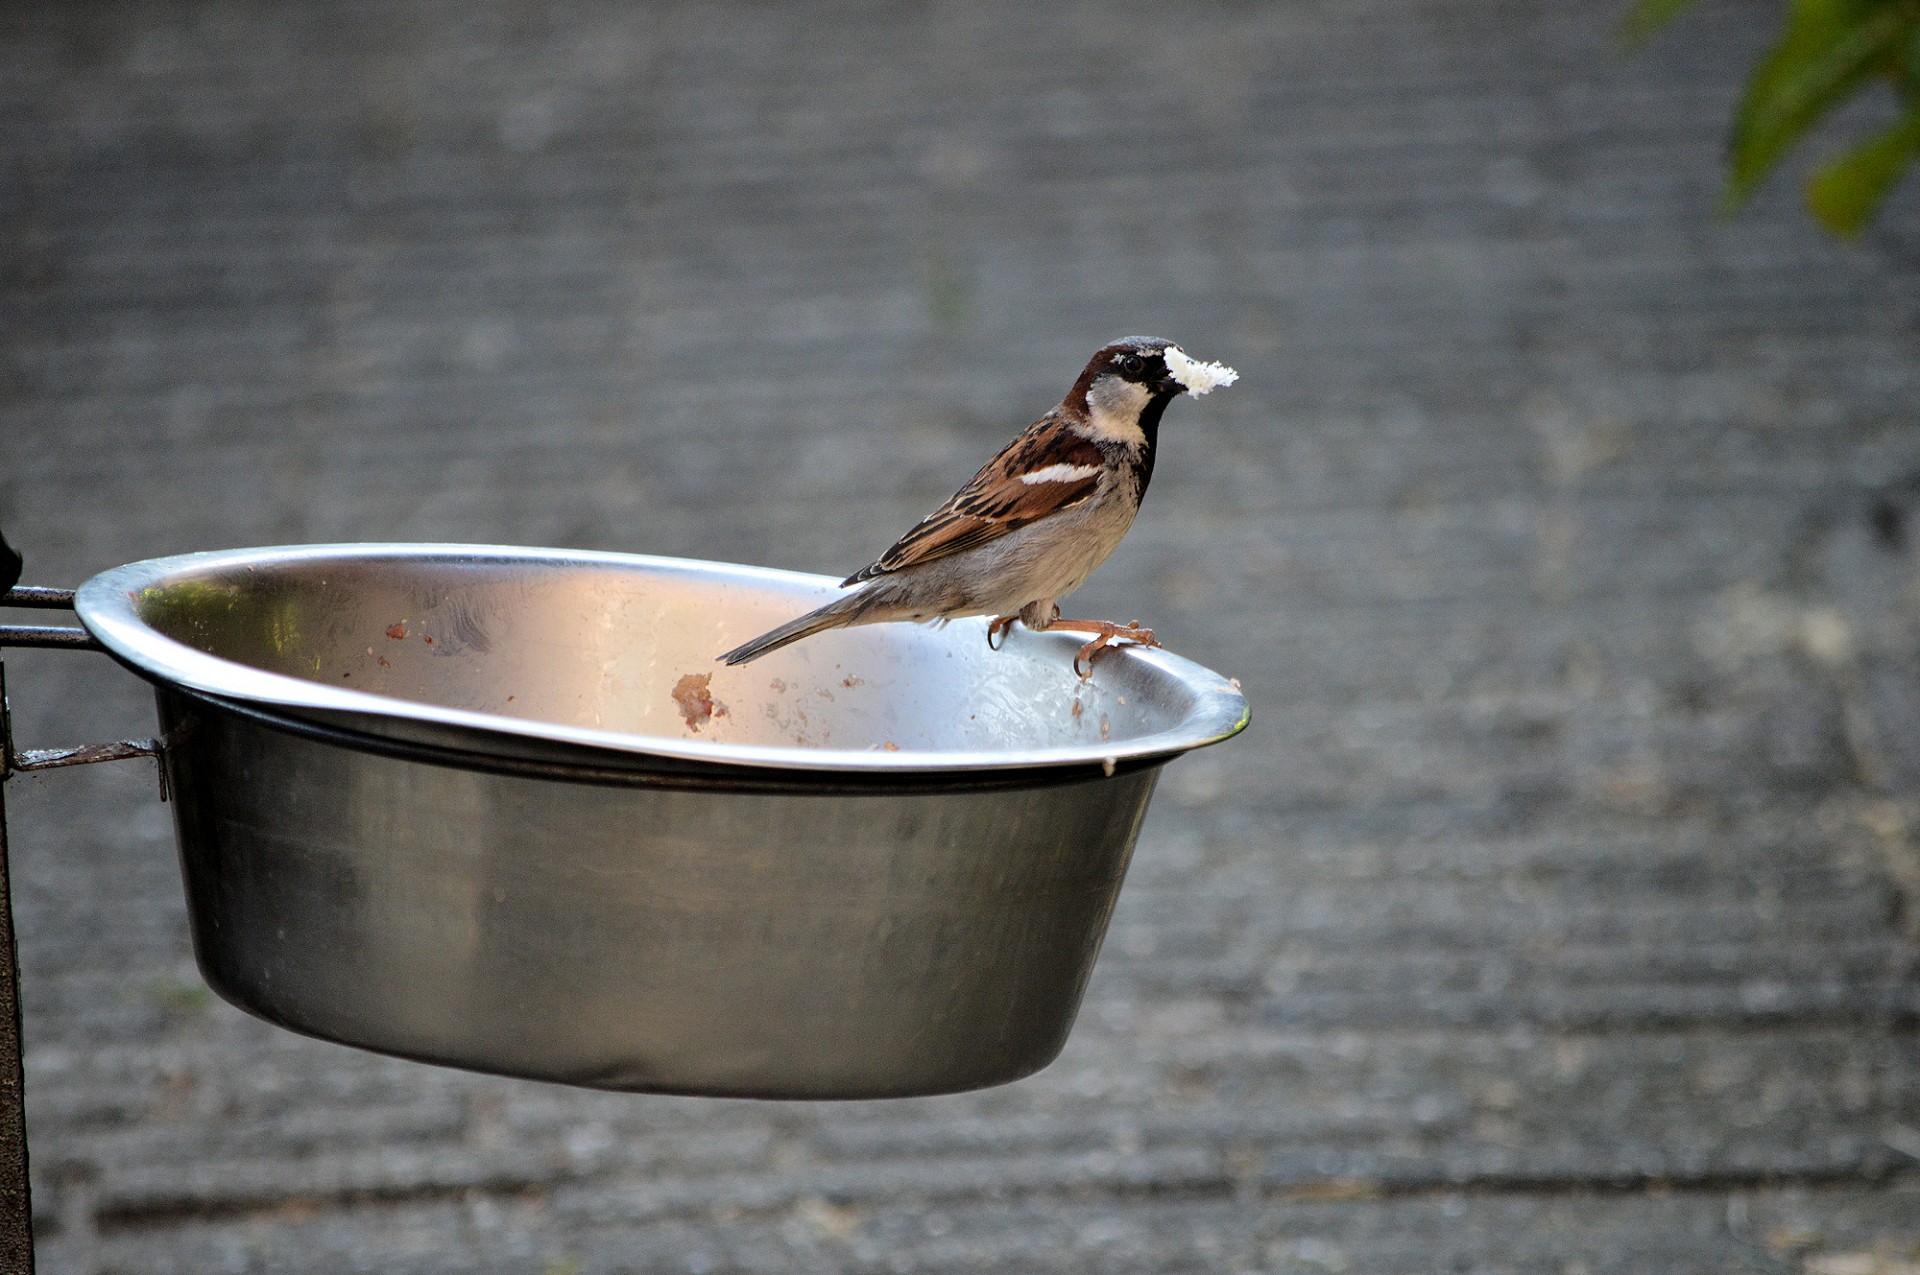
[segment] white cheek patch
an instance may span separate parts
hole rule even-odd
[[[1090,422],[1094,436],[1132,445],[1139,445],[1145,439],[1137,421],[1149,400],[1149,391],[1143,386],[1111,373],[1098,377],[1088,392]]]
[[[1193,396],[1202,396],[1214,389],[1234,383],[1239,377],[1235,370],[1220,363],[1195,361],[1177,346],[1168,346],[1162,353],[1170,375]]]
[[[1020,482],[1027,485],[1058,482],[1077,482],[1090,477],[1096,477],[1101,471],[1098,466],[1080,466],[1058,463],[1020,475]]]

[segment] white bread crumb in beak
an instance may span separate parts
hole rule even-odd
[[[1234,383],[1238,378],[1238,372],[1218,362],[1201,362],[1193,359],[1178,347],[1169,345],[1162,354],[1171,376],[1193,396],[1202,396],[1214,389]]]

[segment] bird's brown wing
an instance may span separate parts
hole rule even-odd
[[[844,580],[843,587],[975,548],[1090,498],[1095,493],[1105,460],[1097,445],[1073,429],[1060,414],[1050,414],[1007,445],[949,500],[903,536],[880,559]]]

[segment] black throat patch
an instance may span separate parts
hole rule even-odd
[[[1168,405],[1180,391],[1166,391],[1153,396],[1141,411],[1138,423],[1144,437],[1144,442],[1134,463],[1138,479],[1140,493],[1143,497],[1152,475],[1157,451],[1158,433],[1162,416]]]

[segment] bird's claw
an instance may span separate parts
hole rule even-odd
[[[1116,641],[1123,641],[1146,647],[1160,646],[1153,632],[1136,622],[1125,624],[1102,621],[1083,621],[1057,620],[1048,627],[1092,633],[1094,637],[1080,648],[1074,657],[1073,668],[1082,681],[1090,680],[1095,657]]]
[[[990,623],[987,635],[987,641],[990,649],[996,651],[1002,649],[1006,638],[1018,616],[997,616]]]

